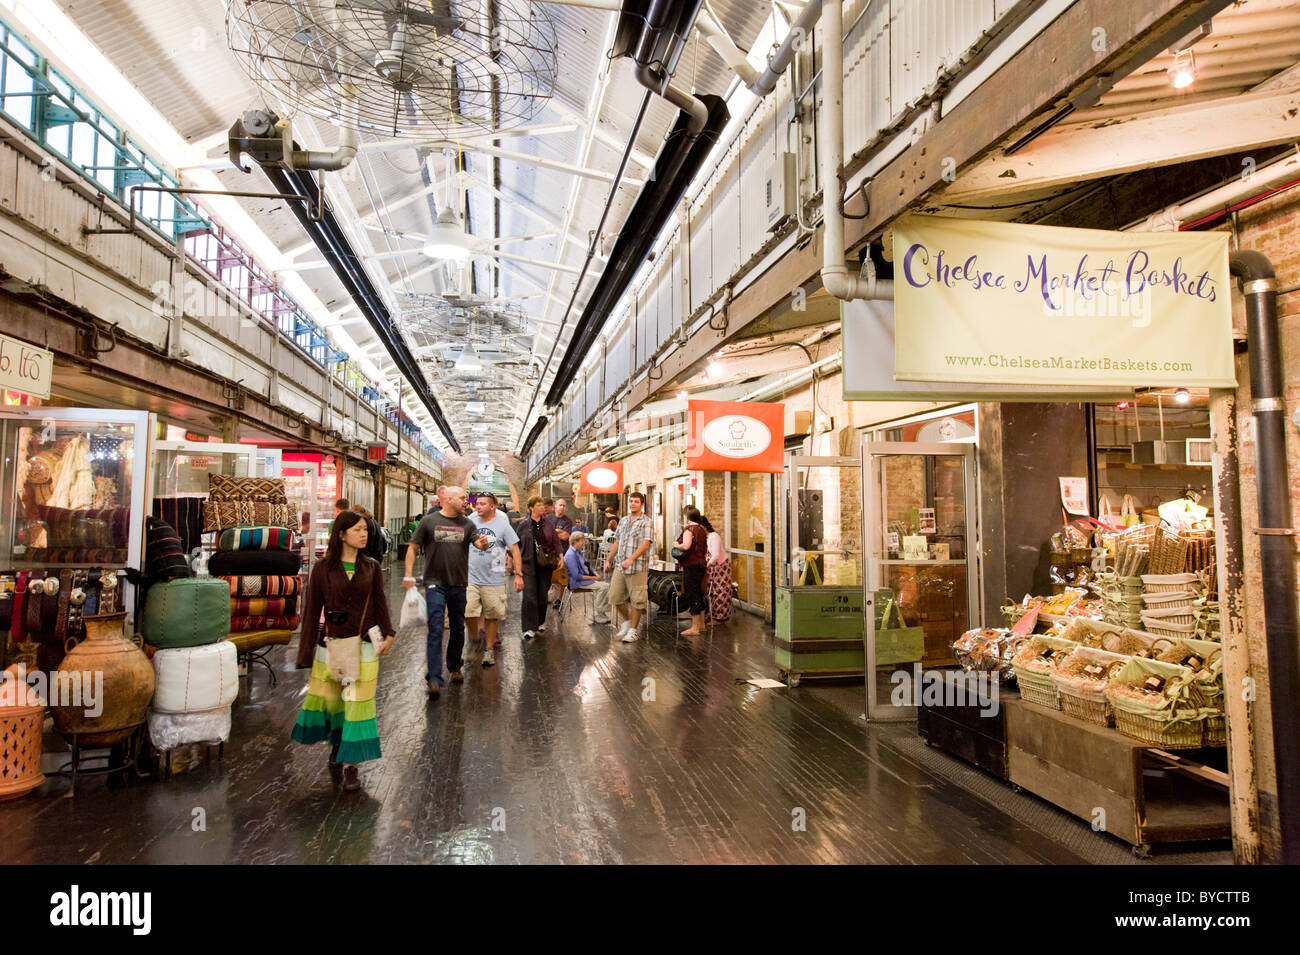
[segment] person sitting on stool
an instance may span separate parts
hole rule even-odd
[[[565,554],[564,559],[569,578],[569,590],[574,591],[590,591],[594,596],[593,615],[588,622],[603,623],[610,623],[609,609],[608,583],[602,581],[601,577],[592,570],[583,553],[585,536],[582,532],[574,530],[569,539],[570,546]]]

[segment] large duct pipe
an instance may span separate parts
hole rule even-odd
[[[700,98],[672,85],[672,75],[703,0],[650,0],[643,14],[645,24],[632,54],[635,78],[643,87],[664,98],[689,115],[688,135],[694,138],[702,133],[709,119],[709,108]],[[642,18],[638,11],[642,4],[635,0],[629,0],[624,6],[623,18]]]
[[[1284,398],[1281,350],[1276,309],[1277,283],[1273,266],[1265,256],[1255,251],[1236,251],[1230,257],[1230,272],[1241,280],[1245,297],[1252,405],[1256,435],[1257,509],[1268,667],[1281,844],[1281,863],[1300,864],[1300,730],[1295,721],[1295,702],[1300,696],[1300,649],[1297,645],[1296,553],[1285,442],[1286,408]]]
[[[843,75],[842,8],[839,0],[832,0],[822,6],[823,54],[823,115],[819,124],[819,155],[823,203],[823,237],[824,259],[820,277],[828,293],[840,300],[871,299],[893,299],[893,282],[852,274],[844,261],[845,235],[841,190],[841,170],[843,159]]]

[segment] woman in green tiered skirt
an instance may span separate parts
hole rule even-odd
[[[291,737],[303,744],[330,742],[330,773],[345,791],[360,789],[359,763],[381,757],[376,718],[375,701],[380,657],[390,650],[394,634],[379,563],[363,554],[367,541],[367,524],[360,514],[346,510],[334,520],[325,556],[312,570],[304,599],[297,666],[311,669],[310,683]],[[337,658],[332,669],[326,638],[343,640],[362,635],[355,682],[341,683],[336,670],[347,671]]]

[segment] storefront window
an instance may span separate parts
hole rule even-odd
[[[738,599],[766,613],[771,610],[771,537],[772,519],[771,496],[771,474],[731,473],[729,485],[729,523],[728,538],[733,564],[733,575],[738,584]]]

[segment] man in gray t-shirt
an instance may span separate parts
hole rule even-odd
[[[508,551],[515,571],[514,588],[518,593],[524,586],[517,534],[505,515],[498,512],[496,497],[489,492],[479,496],[475,504],[475,513],[469,516],[480,538],[486,538],[489,544],[486,550],[471,550],[469,556],[466,620],[467,633],[473,638],[482,627],[486,634],[486,646],[482,660],[483,667],[494,665],[499,623],[506,616],[506,555]]]

